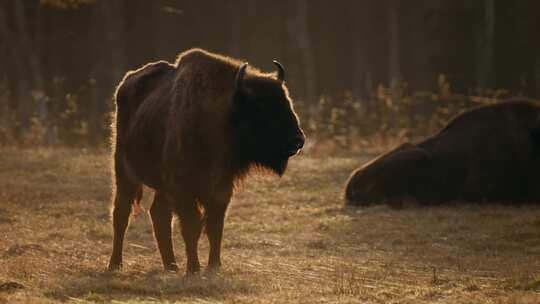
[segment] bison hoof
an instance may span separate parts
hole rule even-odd
[[[198,272],[194,272],[186,271],[182,279],[187,282],[189,282],[201,278],[201,273],[197,271]]]
[[[209,262],[207,268],[207,270],[215,270],[213,271],[219,270],[220,266],[221,268],[221,264],[218,260],[218,262]]]
[[[219,273],[220,267],[220,265],[208,265],[208,266],[205,271],[205,274],[208,276],[215,276]]]
[[[110,263],[107,268],[107,271],[112,272],[118,271],[122,268],[122,264],[120,263]]]
[[[164,266],[164,270],[168,272],[177,272],[179,271],[179,267],[174,263],[170,264]]]
[[[196,264],[198,265],[188,265],[186,271],[186,277],[188,277],[192,275],[196,274],[200,272],[200,265]]]

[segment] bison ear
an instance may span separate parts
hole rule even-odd
[[[245,62],[239,68],[236,75],[235,80],[235,93],[240,91],[241,90],[243,86],[243,82],[247,66],[249,65],[247,64],[249,63]]]
[[[277,79],[281,82],[283,82],[285,77],[285,72],[283,67],[277,60],[273,60],[273,63],[276,65],[277,69]]]

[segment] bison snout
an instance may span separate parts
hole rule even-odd
[[[296,146],[297,150],[301,150],[304,146],[305,142],[305,137],[303,136],[298,136],[296,139]]]
[[[287,156],[293,156],[297,154],[304,146],[305,142],[305,140],[304,136],[298,136],[289,142],[288,147]]]

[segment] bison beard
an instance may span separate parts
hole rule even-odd
[[[477,108],[459,115],[437,134],[416,144],[406,143],[374,160],[353,172],[346,185],[345,196],[347,204],[357,206],[365,206],[378,203],[387,203],[398,206],[407,200],[411,199],[421,204],[433,204],[457,200],[475,202],[538,203],[540,199],[540,122],[540,106],[535,102],[515,100]]]
[[[137,70],[128,72],[117,88],[115,122],[113,126],[114,160],[113,243],[109,270],[121,268],[123,242],[133,204],[138,204],[142,194],[142,186],[147,185],[156,191],[150,211],[155,237],[165,269],[177,270],[171,238],[171,226],[173,214],[178,215],[187,255],[187,274],[200,270],[197,246],[204,225],[210,245],[208,267],[215,270],[220,264],[221,242],[225,215],[233,190],[234,184],[253,168],[265,168],[281,176],[285,172],[289,158],[303,148],[304,136],[284,82],[284,68],[276,62],[277,74],[265,74],[236,60],[197,49],[181,53],[174,65],[164,62],[151,63]]]
[[[248,135],[242,136],[243,129],[238,128],[235,133],[239,135],[237,135],[235,147],[237,147],[236,154],[238,157],[240,163],[237,172],[237,178],[241,179],[243,175],[252,169],[257,170],[269,171],[274,173],[279,176],[282,176],[287,168],[289,155],[285,152],[278,149],[271,144],[277,140],[275,139],[267,139],[263,140],[268,144],[257,144],[256,141],[248,139],[252,134],[257,134],[250,130],[244,130],[250,134]]]

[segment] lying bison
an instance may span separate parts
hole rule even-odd
[[[148,64],[137,70],[128,73],[117,88],[115,124],[113,128],[115,192],[112,215],[114,232],[113,249],[108,269],[113,270],[121,268],[123,240],[133,206],[137,207],[142,196],[142,188],[144,184],[156,190],[150,211],[156,240],[165,269],[177,270],[171,238],[172,214],[178,215],[187,255],[187,273],[199,272],[198,242],[204,226],[210,245],[208,267],[215,270],[220,264],[220,252],[225,213],[232,195],[235,182],[242,178],[252,167],[263,168],[281,175],[285,172],[289,158],[294,155],[304,146],[304,136],[284,82],[284,69],[276,60],[277,74],[266,74],[239,61],[198,49],[183,52],[173,65],[162,61]]]
[[[516,202],[540,202],[540,106],[533,102],[515,100],[477,108],[457,116],[439,133],[417,144],[406,143],[374,160],[353,172],[346,185],[345,198],[348,205],[363,206],[382,202],[397,204],[410,199],[419,203],[437,203],[454,200],[469,201]]]

